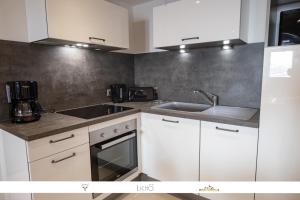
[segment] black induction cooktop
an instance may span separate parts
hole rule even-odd
[[[112,114],[122,112],[124,111],[134,109],[132,108],[120,106],[110,105],[96,105],[94,106],[84,107],[80,108],[62,111],[56,113],[67,115],[85,119],[91,119],[95,118]]]

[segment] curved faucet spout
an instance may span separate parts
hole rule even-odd
[[[202,90],[194,90],[193,93],[196,94],[201,94],[209,101],[211,105],[216,106],[218,105],[218,96],[208,92],[206,92]]]

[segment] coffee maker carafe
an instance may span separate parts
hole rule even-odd
[[[38,85],[36,81],[15,81],[11,82],[6,82],[6,87],[7,97],[9,105],[10,115],[12,122],[19,123],[23,123],[35,121],[40,119],[41,115],[41,107],[37,100],[38,100]]]

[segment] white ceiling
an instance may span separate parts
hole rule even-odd
[[[123,6],[127,6],[129,7],[136,6],[136,5],[145,3],[153,1],[154,0],[106,0],[116,4]]]

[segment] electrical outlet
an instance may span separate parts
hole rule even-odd
[[[109,97],[111,96],[111,89],[107,89],[106,92],[106,96]]]

